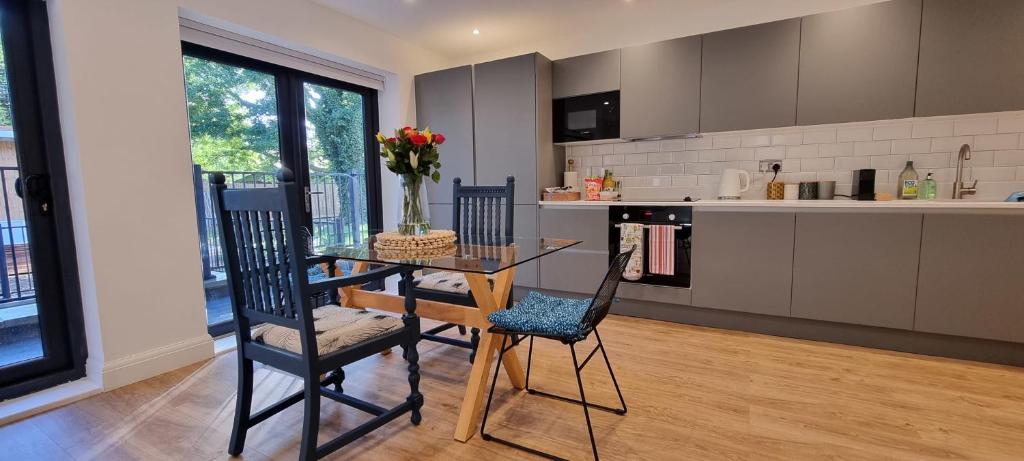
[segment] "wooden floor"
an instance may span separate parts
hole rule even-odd
[[[625,417],[595,411],[595,428],[603,458],[664,460],[941,459],[1024,460],[1024,369],[918,356],[612,316],[601,327],[630,409]],[[234,406],[235,355],[226,355],[0,428],[0,459],[205,460],[224,459]],[[422,425],[414,428],[404,416],[334,455],[331,459],[435,459],[444,461],[522,459],[528,456],[476,437],[464,445],[451,438],[469,367],[464,349],[423,342],[421,357],[425,403]],[[506,377],[500,377],[492,431],[576,460],[590,457],[581,409],[576,406],[512,392]],[[388,404],[399,403],[408,390],[401,354],[377,356],[347,370],[346,392]],[[244,459],[296,459],[302,406],[296,406],[252,430]],[[532,380],[538,388],[569,394],[576,392],[567,347],[538,341]],[[265,405],[300,387],[298,379],[266,369],[257,369],[255,406]],[[364,420],[365,415],[325,400],[323,404],[321,441]],[[584,373],[590,399],[614,405],[614,393],[602,367],[590,365]]]

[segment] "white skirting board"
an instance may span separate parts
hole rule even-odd
[[[152,349],[117,359],[104,364],[102,381],[104,391],[108,391],[201,361],[214,357],[214,343],[211,337],[204,335],[176,343]]]

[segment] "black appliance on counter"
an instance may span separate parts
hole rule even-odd
[[[553,134],[554,142],[571,142],[619,138],[619,91],[609,92],[555,99],[553,101]]]
[[[644,261],[643,274],[640,280],[627,282],[690,288],[691,276],[692,209],[688,206],[609,206],[609,261],[620,252],[620,228],[623,223],[639,223],[644,225]],[[674,258],[675,262],[674,275],[670,276],[650,273],[648,269],[649,226],[654,224],[675,225]]]
[[[854,200],[862,200],[871,201],[875,200],[875,193],[876,169],[861,169],[852,171],[852,189],[850,198]]]

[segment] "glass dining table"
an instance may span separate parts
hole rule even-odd
[[[365,272],[370,265],[400,265],[421,269],[463,272],[477,307],[473,307],[421,299],[416,301],[416,313],[423,318],[481,329],[480,340],[467,384],[454,435],[455,440],[467,442],[475,432],[482,409],[487,377],[501,342],[486,330],[492,325],[487,319],[489,314],[505,307],[512,290],[516,267],[581,243],[581,241],[554,238],[469,236],[459,238],[453,246],[429,255],[377,250],[374,231],[363,242],[351,245],[334,245],[318,250],[317,254],[353,261],[351,274]],[[339,290],[342,306],[359,308],[370,308],[404,314],[404,297],[393,293],[366,290],[356,287],[347,287]],[[502,364],[515,388],[525,388],[525,374],[516,352],[503,355]]]

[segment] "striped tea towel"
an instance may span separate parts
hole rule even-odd
[[[624,252],[635,246],[636,249],[630,259],[623,274],[623,278],[627,280],[634,281],[641,279],[643,274],[643,256],[644,252],[643,245],[644,238],[643,229],[643,224],[635,223],[622,223],[620,226],[620,252]]]
[[[675,237],[674,234],[676,230],[674,225],[649,225],[649,239],[648,256],[649,272],[653,274],[666,275],[670,276],[674,275],[674,267],[675,263],[674,246]]]

